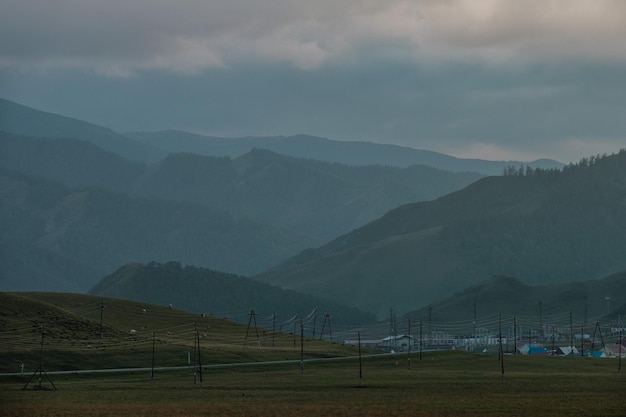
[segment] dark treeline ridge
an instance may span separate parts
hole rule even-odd
[[[461,190],[431,201],[408,204],[390,211],[380,218],[317,249],[306,251],[258,277],[266,282],[313,293],[324,291],[334,295],[336,300],[366,307],[383,318],[390,307],[402,312],[426,305],[496,275],[514,276],[526,284],[542,285],[601,279],[626,269],[626,151],[622,150],[616,154],[585,159],[562,170],[534,171],[532,175],[513,175],[484,178]]]
[[[529,176],[536,175],[540,176],[547,175],[555,175],[559,173],[597,165],[610,164],[616,163],[616,159],[610,158],[623,153],[626,152],[626,148],[622,148],[616,153],[606,154],[608,153],[593,155],[588,157],[584,157],[577,163],[570,163],[560,168],[555,167],[551,168],[531,167],[530,165],[522,164],[518,167],[511,165],[506,166],[503,171],[503,176]]]
[[[104,278],[88,292],[89,294],[128,299],[166,306],[171,304],[177,308],[245,321],[252,309],[257,314],[266,316],[276,314],[278,322],[283,322],[295,316],[304,317],[316,309],[322,318],[325,313],[329,313],[336,324],[366,324],[375,322],[374,315],[318,297],[305,295],[271,286],[251,279],[227,273],[191,266],[183,266],[180,262],[172,261],[165,263],[152,262],[145,264],[134,263],[126,265]]]

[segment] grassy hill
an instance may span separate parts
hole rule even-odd
[[[484,178],[459,191],[432,201],[406,205],[393,210],[382,217],[315,250],[306,251],[275,268],[256,277],[264,282],[310,294],[328,294],[335,300],[373,311],[384,317],[390,307],[404,312],[428,305],[439,299],[496,275],[514,276],[529,284],[552,284],[601,278],[626,269],[626,200],[626,150],[615,155],[588,159],[561,172],[540,170],[527,174]]]
[[[276,315],[280,323],[294,316],[304,317],[314,310],[319,311],[320,323],[324,314],[328,312],[332,314],[334,324],[370,324],[375,322],[375,317],[371,314],[337,304],[319,297],[308,296],[270,286],[251,279],[208,269],[189,266],[183,267],[177,261],[165,264],[128,264],[103,279],[90,290],[91,294],[142,301],[162,305],[172,304],[183,310],[204,312],[208,314],[222,317],[227,316],[242,322],[249,320],[249,314],[253,309],[259,318]]]
[[[273,333],[266,329],[255,329],[229,320],[146,303],[98,296],[68,293],[29,292],[25,293],[0,293],[0,372],[19,372],[21,363],[25,364],[25,372],[34,372],[39,365],[43,330],[44,368],[49,371],[85,369],[132,368],[151,367],[153,342],[154,337],[156,367],[189,365],[188,351],[193,355],[197,329],[199,333],[202,365],[300,358],[300,345],[293,346],[293,335],[286,333]],[[355,355],[356,349],[306,337],[306,358]]]

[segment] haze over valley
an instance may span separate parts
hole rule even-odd
[[[251,278],[271,285],[267,291],[286,289],[381,318],[392,308],[402,314],[428,306],[498,275],[511,276],[530,286],[552,285],[601,279],[626,270],[626,239],[621,231],[626,229],[626,154],[592,156],[569,166],[552,160],[524,161],[465,160],[429,151],[363,142],[341,142],[311,136],[216,138],[176,131],[120,133],[96,125],[2,100],[0,104],[0,152],[2,232],[1,290],[88,291],[163,303],[167,290],[148,291],[104,292],[104,277],[135,263],[178,265],[202,268],[192,274],[208,281],[211,274],[233,274],[231,280]],[[223,300],[241,299],[241,291],[221,284]],[[193,292],[184,273],[170,278]],[[626,302],[617,293],[614,306]],[[200,300],[188,307],[200,309]]]

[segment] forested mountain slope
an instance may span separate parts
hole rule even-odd
[[[308,296],[270,286],[248,278],[207,269],[189,266],[183,267],[179,262],[170,262],[163,264],[156,263],[142,264],[127,264],[104,278],[89,291],[91,294],[142,301],[160,305],[172,304],[180,309],[201,312],[220,317],[228,317],[242,322],[247,320],[252,310],[260,317],[275,315],[279,324],[297,315],[302,318],[317,308],[320,318],[327,312],[332,315],[334,323],[368,324],[374,321],[374,316],[318,297]]]
[[[586,159],[563,170],[528,170],[501,177],[484,178],[459,191],[432,201],[406,205],[393,210],[382,217],[315,250],[308,250],[258,277],[265,282],[312,294],[328,294],[337,300],[384,315],[391,306],[403,312],[429,304],[442,297],[498,274],[514,276],[529,284],[550,284],[601,278],[626,268],[626,150],[614,155]]]
[[[471,322],[476,315],[477,320],[488,317],[492,320],[500,314],[508,320],[514,316],[530,318],[539,326],[542,316],[548,325],[551,317],[559,316],[567,318],[570,311],[574,322],[594,321],[600,318],[616,320],[620,305],[626,304],[626,270],[601,279],[544,285],[528,285],[513,277],[495,276],[448,297],[437,301],[427,307],[407,313],[414,322],[451,323],[462,321]]]
[[[130,161],[114,153],[105,151],[92,144],[74,139],[52,138],[36,138],[0,132],[0,166],[61,182],[72,187],[103,187],[135,197],[198,203],[214,210],[227,211],[235,216],[251,217],[273,225],[300,237],[310,245],[319,245],[379,217],[390,209],[409,202],[428,200],[461,188],[482,176],[472,173],[453,173],[423,166],[403,168],[376,166],[363,166],[359,167],[288,157],[267,151],[255,149],[235,159],[224,157],[210,157],[191,154],[174,154],[152,165]],[[292,253],[296,253],[304,247],[296,247]]]
[[[100,188],[69,188],[57,183],[0,168],[0,243],[3,249],[0,258],[0,288],[14,290],[86,291],[105,275],[131,261],[143,262],[176,260],[186,264],[204,265],[241,274],[250,274],[271,266],[293,253],[293,248],[304,244],[270,225],[254,220],[235,216],[194,203],[132,198]]]

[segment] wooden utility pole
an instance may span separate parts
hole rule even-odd
[[[300,334],[301,350],[301,352],[300,368],[302,374],[304,370],[304,328],[302,318],[300,320]]]
[[[501,314],[500,312],[499,319],[499,349],[500,353],[501,371],[501,376],[503,379],[504,373],[504,355],[502,341],[502,329]]]
[[[411,320],[409,316],[408,321],[408,352],[407,356],[408,368],[410,371],[411,367],[411,356],[410,358],[411,350],[411,344],[412,340],[411,335]]]
[[[154,377],[154,373],[155,357],[155,332],[153,332],[152,335],[152,355],[151,374],[151,379],[155,378]]]
[[[275,347],[275,330],[276,318],[276,314],[274,311],[273,317],[272,334],[272,347]]]
[[[358,332],[358,346],[359,366],[359,386],[361,386],[362,382],[362,365],[361,346],[361,341],[360,332]]]
[[[105,302],[101,301],[100,306],[100,339],[102,342],[103,338],[103,317],[104,303]]]
[[[257,342],[258,344],[259,342],[259,337],[257,325],[255,316],[256,314],[253,309],[249,314],[249,320],[246,332],[246,334],[244,342],[244,348],[247,344],[247,341],[250,328],[251,322],[254,321],[254,325]]]

